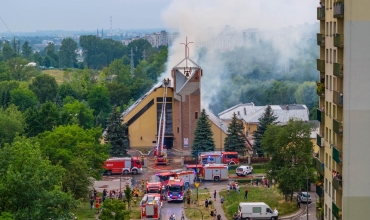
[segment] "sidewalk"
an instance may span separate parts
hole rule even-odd
[[[214,201],[214,206],[217,212],[217,214],[220,214],[222,220],[227,220],[227,219],[224,212],[223,207],[221,205],[219,192],[224,189],[225,189],[226,186],[224,185],[216,185],[207,187],[209,189],[210,195],[213,201],[214,196],[213,195],[215,189],[217,193],[216,198],[218,200]]]

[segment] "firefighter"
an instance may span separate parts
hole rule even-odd
[[[141,181],[141,186],[143,191],[144,189],[144,187],[145,183],[143,178]]]
[[[186,196],[187,204],[190,205],[191,193],[190,189],[188,188],[186,192]]]

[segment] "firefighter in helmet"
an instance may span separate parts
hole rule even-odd
[[[190,205],[191,193],[190,189],[188,188],[186,192],[186,200],[188,205]]]
[[[145,183],[143,178],[141,181],[141,186],[143,191],[145,188],[144,187]]]

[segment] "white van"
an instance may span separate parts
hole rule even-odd
[[[277,220],[278,218],[278,212],[276,209],[272,210],[268,205],[263,202],[241,202],[240,201],[238,210],[242,220],[259,219]]]
[[[245,176],[253,172],[253,167],[249,166],[240,166],[236,168],[236,175],[239,176]]]

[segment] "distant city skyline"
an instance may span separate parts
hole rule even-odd
[[[161,18],[161,13],[171,2],[171,0],[107,0],[103,1],[93,0],[66,0],[62,1],[50,0],[47,1],[37,0],[28,1],[16,0],[6,1],[1,3],[0,16],[4,21],[10,30],[15,33],[20,32],[29,32],[54,30],[77,31],[89,31],[103,28],[106,30],[110,29],[110,18],[112,15],[112,29],[138,29],[165,28],[165,25]],[[0,19],[0,33],[4,33],[9,32],[4,23]]]

